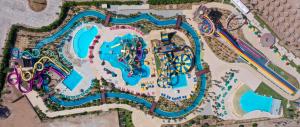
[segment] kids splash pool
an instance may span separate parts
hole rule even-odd
[[[143,78],[149,77],[150,73],[150,69],[148,66],[144,65],[144,61],[146,53],[147,53],[146,48],[146,44],[143,39],[134,35],[130,34],[126,34],[126,35],[120,37],[116,37],[112,42],[104,42],[100,48],[100,59],[105,60],[111,63],[112,66],[117,68],[121,70],[123,79],[126,83],[127,84],[132,85],[136,85],[142,77]]]
[[[68,76],[63,80],[63,84],[70,90],[72,91],[73,89],[77,87],[78,83],[79,84],[83,77],[78,72],[74,70],[72,70],[69,76]]]

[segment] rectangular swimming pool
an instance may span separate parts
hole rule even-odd
[[[69,76],[68,76],[63,80],[63,84],[70,90],[72,91],[76,86],[77,88],[78,83],[79,84],[83,77],[76,71],[74,70],[72,70]]]

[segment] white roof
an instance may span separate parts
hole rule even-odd
[[[242,0],[231,0],[233,4],[239,8],[239,9],[243,14],[247,14],[249,11],[249,10],[245,5],[245,4],[240,1]]]

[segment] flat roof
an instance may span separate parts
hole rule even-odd
[[[239,8],[242,12],[243,14],[247,14],[250,10],[248,9],[244,3],[243,4],[241,0],[231,0],[233,4]]]

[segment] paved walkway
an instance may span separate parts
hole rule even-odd
[[[286,65],[286,62],[281,60],[281,57],[274,53],[273,50],[268,47],[261,47],[263,46],[259,43],[260,41],[260,39],[255,35],[254,34],[247,26],[241,27],[244,34],[246,39],[257,49],[263,53],[263,54],[267,56],[270,61],[276,65],[281,67],[281,68],[287,72],[288,72],[292,75],[299,81],[300,81],[300,75],[296,70],[294,67]]]
[[[270,53],[270,51],[265,49],[264,47],[263,49],[259,43],[259,39],[251,34],[250,33],[247,29],[248,28],[243,28],[243,32],[248,36],[244,36],[248,39],[248,41],[254,45],[254,47],[263,52],[272,62],[281,67],[286,71],[289,72],[296,77],[297,77],[298,81],[300,81],[299,79],[300,79],[299,75],[294,68],[282,64],[284,63],[279,59],[275,57],[277,56],[273,53]],[[296,93],[296,95],[292,96],[293,95],[289,95],[276,86],[271,82],[268,80],[267,80],[262,76],[259,77],[262,78],[263,78],[265,83],[277,92],[286,98],[290,100],[294,100],[300,97],[300,92]],[[240,13],[232,6],[227,4],[223,4],[215,2],[211,2],[206,4],[205,5],[210,8],[219,8],[232,11],[234,13]],[[250,17],[250,21],[254,22],[254,25],[257,21],[253,19],[255,18],[250,14],[246,16]],[[259,75],[261,75],[260,73]],[[251,18],[252,17],[254,18]]]
[[[40,28],[40,27],[48,25],[53,22],[59,17],[57,16],[59,15],[55,14],[60,12],[60,8],[58,7],[62,4],[62,0],[47,0],[47,6],[44,11],[39,12],[35,12],[31,10],[28,4],[27,0],[1,0],[0,3],[0,29],[1,27],[0,36],[0,47],[3,47],[8,33],[11,26],[11,25],[16,24],[20,24],[32,27]],[[0,54],[2,54],[2,48],[0,48]]]

